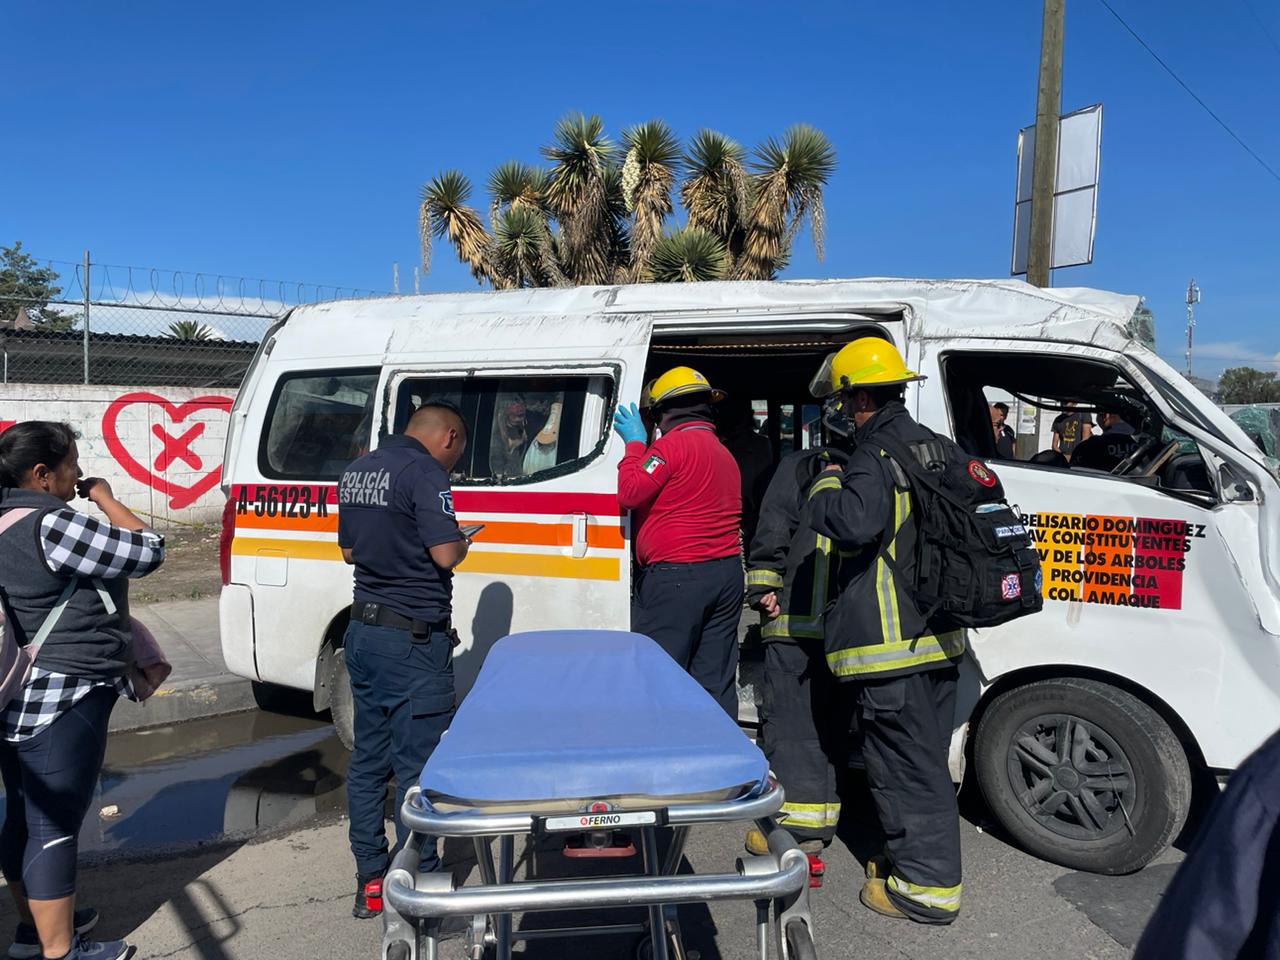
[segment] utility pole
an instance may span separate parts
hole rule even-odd
[[[1189,379],[1192,375],[1192,356],[1193,332],[1195,324],[1194,313],[1194,304],[1200,302],[1201,297],[1200,290],[1193,277],[1189,282],[1186,295],[1187,312],[1186,335],[1186,375]]]
[[[1027,283],[1047,288],[1052,264],[1053,208],[1058,152],[1058,137],[1061,106],[1061,89],[1064,23],[1064,0],[1044,0],[1037,101],[1029,247],[1027,269]]]

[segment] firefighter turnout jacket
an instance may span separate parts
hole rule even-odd
[[[814,531],[853,553],[839,564],[839,595],[826,617],[826,659],[834,675],[845,680],[881,679],[954,665],[964,655],[966,642],[964,630],[933,634],[912,602],[909,589],[915,577],[917,533],[912,514],[914,506],[906,474],[876,443],[877,436],[886,436],[904,446],[930,438],[930,434],[915,422],[901,402],[891,401],[875,413],[855,434],[856,446],[842,474],[828,471],[813,484],[809,506]]]
[[[848,454],[836,448],[823,447],[792,453],[782,459],[762,501],[754,537],[749,546],[746,580],[748,602],[754,604],[769,592],[775,592],[781,614],[761,626],[764,640],[784,637],[823,640],[823,613],[832,596],[834,566],[838,563],[830,538],[812,529],[809,507],[815,483],[829,464],[845,465]]]
[[[833,551],[831,541],[811,528],[809,506],[812,488],[828,464],[845,464],[848,453],[834,447],[793,452],[781,461],[762,500],[755,536],[750,544],[747,575],[748,600],[754,604],[771,591],[778,597],[779,617],[762,621],[762,637],[766,641],[761,711],[761,742],[771,769],[787,790],[779,821],[809,853],[830,843],[835,835],[841,811],[839,783],[848,761],[854,703],[847,686],[836,680],[826,666],[823,642],[823,615],[835,585],[839,551]]]

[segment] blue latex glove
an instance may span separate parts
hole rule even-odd
[[[613,419],[614,428],[626,443],[637,442],[648,443],[647,431],[639,412],[637,405],[633,403],[629,408],[624,404],[619,405]]]

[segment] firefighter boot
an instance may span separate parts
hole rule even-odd
[[[878,879],[884,881],[888,879],[891,867],[891,862],[886,854],[881,853],[874,855],[868,859],[865,868],[866,877],[869,881]]]
[[[895,919],[910,919],[888,896],[885,879],[868,879],[864,884],[860,893],[860,900],[866,907],[883,916]]]

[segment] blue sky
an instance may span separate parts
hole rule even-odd
[[[480,185],[494,164],[513,158],[535,161],[557,118],[571,110],[601,113],[612,132],[657,115],[685,137],[708,125],[750,146],[800,120],[824,128],[839,150],[839,166],[826,195],[827,257],[818,264],[807,241],[798,248],[787,276],[1007,276],[1011,239],[1016,130],[1034,120],[1039,3],[861,2],[437,3],[50,3],[5,4],[0,29],[18,51],[0,94],[0,241],[19,239],[39,257],[75,261],[88,246],[96,261],[388,289],[394,260],[407,290],[416,258],[415,212],[420,185],[441,168],[458,167]],[[1090,285],[1146,295],[1157,316],[1160,351],[1181,367],[1185,287],[1193,274],[1204,291],[1197,330],[1199,374],[1244,361],[1280,371],[1280,185],[1227,137],[1094,0],[1068,0],[1063,110],[1103,101],[1105,108],[1095,264],[1056,273],[1057,285]],[[1249,9],[1280,39],[1280,8],[1271,0],[1111,0],[1118,11],[1257,152],[1280,170],[1280,55]],[[425,289],[472,289],[475,283],[440,245]]]

